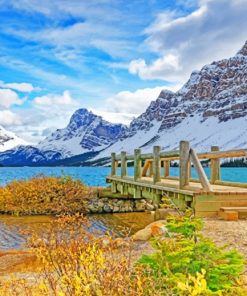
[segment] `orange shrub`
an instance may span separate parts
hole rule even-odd
[[[0,213],[7,213],[19,215],[34,214],[55,214],[66,213],[85,212],[85,201],[93,194],[93,190],[86,186],[78,180],[73,180],[68,177],[52,177],[38,176],[26,181],[13,181],[6,186],[0,188]]]

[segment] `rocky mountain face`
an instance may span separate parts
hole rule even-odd
[[[9,150],[0,153],[0,164],[2,164],[8,166],[18,166],[45,165],[49,163],[52,163],[56,161],[61,159],[62,157],[60,153],[55,151],[42,151],[35,147],[21,145]]]
[[[6,130],[2,127],[0,125],[0,152],[10,149],[18,145],[23,145],[27,144],[26,142],[18,137],[13,133]]]
[[[130,127],[123,138],[98,156],[104,157],[112,151],[117,152],[123,150],[131,152],[135,148],[140,147],[144,150],[151,151],[153,145],[160,145],[164,149],[176,149],[180,140],[185,139],[191,141],[192,145],[199,150],[209,150],[211,145],[218,145],[222,148],[234,148],[247,146],[247,41],[244,46],[234,57],[216,62],[205,66],[199,71],[193,72],[189,80],[178,92],[174,93],[165,90],[161,92],[157,100],[152,102],[145,112],[131,122]]]
[[[57,130],[44,140],[38,144],[38,148],[42,151],[53,150],[51,151],[56,151],[62,154],[63,158],[81,154],[85,152],[94,151],[99,151],[111,145],[124,135],[127,129],[127,127],[121,124],[113,124],[102,119],[102,117],[96,115],[86,109],[78,109],[73,115],[67,127],[63,129]]]
[[[0,155],[0,163],[15,161],[17,155],[21,155],[20,160],[25,154],[32,163],[47,162],[65,159],[76,155],[76,161],[80,159],[77,155],[86,155],[87,162],[90,157],[95,164],[100,159],[107,159],[111,152],[119,152],[123,150],[132,154],[135,148],[140,147],[143,152],[151,152],[153,145],[160,145],[163,150],[177,149],[181,139],[188,140],[195,149],[208,151],[211,145],[218,145],[222,149],[242,148],[247,146],[247,41],[244,46],[234,57],[215,62],[205,66],[199,71],[194,71],[186,84],[176,93],[164,90],[160,94],[156,101],[152,102],[145,112],[131,122],[129,128],[123,125],[110,123],[85,109],[81,109],[75,112],[66,128],[58,130],[44,140],[35,147],[20,147]]]
[[[0,153],[0,164],[7,165],[28,165],[51,164],[63,159],[69,158],[73,159],[73,156],[78,155],[86,155],[86,159],[88,158],[87,154],[95,156],[97,151],[100,151],[110,146],[125,134],[127,127],[121,124],[113,124],[102,119],[102,117],[96,115],[86,109],[79,109],[73,114],[67,127],[63,129],[59,129],[42,141],[35,147],[31,146],[17,146],[16,148]]]

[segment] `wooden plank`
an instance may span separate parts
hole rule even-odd
[[[201,159],[214,159],[223,158],[240,157],[246,157],[247,155],[247,149],[242,149],[238,150],[233,150],[213,152],[198,153],[198,158]]]
[[[121,176],[122,178],[126,176],[127,174],[127,163],[126,156],[126,152],[122,151],[121,154]]]
[[[235,150],[206,152],[198,153],[198,158],[201,159],[217,159],[222,158],[241,157],[246,157],[247,155],[247,149],[237,149]],[[179,151],[175,150],[173,151],[161,152],[160,155],[162,161],[164,159],[169,160],[178,160],[179,158]],[[152,159],[153,156],[151,152],[146,154],[142,154],[141,157],[142,160]],[[128,155],[126,160],[134,160],[134,155]],[[121,160],[121,155],[117,155],[115,160]]]
[[[232,201],[236,200],[241,201],[247,201],[247,194],[243,195],[232,195],[226,194],[228,195],[214,195],[196,196],[196,198],[195,198],[198,202],[211,201]]]
[[[134,178],[126,177],[123,179],[121,179],[121,177],[116,176],[114,177],[108,177],[107,179],[110,181],[114,181],[121,182],[135,186],[135,185],[144,187],[148,187],[151,191],[151,189],[155,189],[163,191],[171,192],[180,193],[187,195],[193,196],[194,194],[194,192],[189,190],[182,190],[177,188],[173,188],[168,186],[164,186],[161,182],[159,183],[153,184],[152,182],[141,179],[137,180],[139,181],[134,181]]]
[[[219,181],[219,180],[215,182],[215,185],[219,185],[228,186],[234,187],[247,188],[247,184],[245,183],[231,182],[223,181]]]
[[[245,201],[230,201],[226,202],[222,201],[223,202],[217,202],[211,201],[209,202],[196,202],[194,206],[196,211],[218,211],[223,207],[245,207],[247,206],[247,202]]]
[[[170,173],[170,161],[168,160],[164,160],[163,162],[164,172],[164,176],[165,178],[169,177]]]
[[[135,149],[134,154],[134,179],[135,181],[139,179],[140,177],[141,179],[141,164],[142,166],[141,161],[141,149]]]
[[[201,182],[203,189],[207,191],[212,191],[212,188],[210,184],[203,168],[194,150],[192,149],[190,149],[190,151],[191,159],[197,172],[199,178]]]
[[[188,141],[180,141],[180,155],[179,164],[180,162],[179,171],[179,186],[181,189],[188,185],[189,185],[189,169],[190,151],[190,145]]]
[[[151,161],[149,161],[149,177],[152,178],[153,176],[153,160]]]
[[[247,212],[247,206],[245,207],[221,207],[220,210],[225,211],[238,211]]]
[[[116,164],[115,166],[116,158],[116,153],[111,153],[111,176],[115,176],[116,174]]]
[[[161,168],[160,155],[160,150],[161,150],[160,146],[154,146],[153,149],[153,182],[154,184],[158,182],[160,182],[161,178],[160,173]]]
[[[145,161],[142,171],[142,176],[145,177],[147,176],[147,173],[149,169],[150,163],[150,161],[149,160],[145,160]]]
[[[220,180],[220,160],[218,159],[211,159],[211,183],[214,184],[218,180]],[[217,146],[212,146],[211,149],[212,152],[219,151],[219,147]]]

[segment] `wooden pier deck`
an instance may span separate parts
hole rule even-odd
[[[219,148],[215,146],[211,147],[211,151],[204,153],[196,153],[190,146],[189,142],[185,141],[181,141],[179,151],[160,152],[160,146],[154,146],[153,153],[147,154],[141,154],[141,149],[136,149],[134,155],[127,155],[124,151],[119,156],[112,152],[112,165],[111,176],[107,176],[107,182],[111,183],[112,193],[120,192],[122,194],[131,195],[135,198],[150,198],[159,205],[163,196],[169,198],[172,203],[181,210],[185,210],[188,207],[192,208],[197,216],[213,216],[218,215],[222,207],[247,207],[247,183],[241,183],[225,182],[220,180],[220,159],[225,158],[247,157],[247,149],[224,151],[219,151]],[[170,177],[170,162],[175,160],[179,162],[179,177]],[[201,164],[200,160],[209,160],[211,173],[209,181]],[[127,176],[127,161],[134,161],[134,176]],[[198,175],[198,179],[191,179],[191,169],[193,165]],[[121,165],[121,174],[117,177],[117,168]]]

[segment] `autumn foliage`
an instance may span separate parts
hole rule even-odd
[[[3,213],[19,215],[38,214],[51,214],[70,213],[83,212],[85,208],[85,202],[92,194],[92,189],[86,186],[78,180],[74,180],[69,177],[52,177],[38,176],[28,180],[18,181],[14,181],[5,186],[0,188],[0,212]]]

